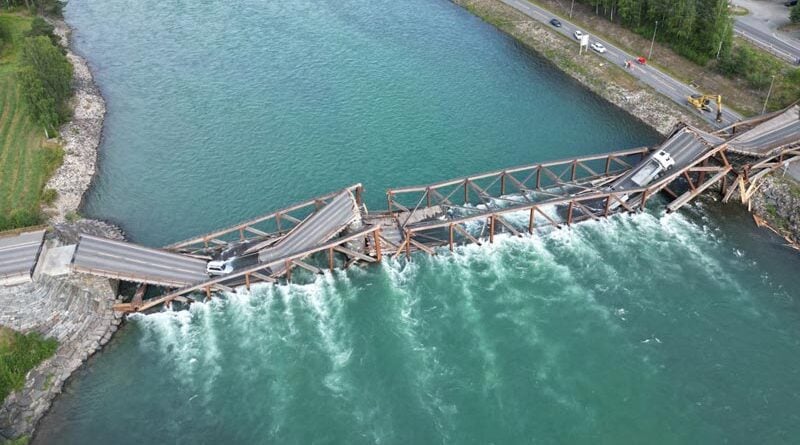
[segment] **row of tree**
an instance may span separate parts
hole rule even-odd
[[[40,14],[46,14],[60,17],[62,15],[64,6],[66,2],[61,0],[0,0],[0,4],[4,4],[6,8],[17,7],[24,7],[29,10],[36,11]]]
[[[598,15],[603,15],[613,22],[617,22],[647,37],[651,37],[655,34],[658,41],[667,43],[679,53],[700,64],[705,64],[709,59],[717,57],[717,53],[725,53],[730,51],[733,32],[732,22],[728,8],[728,0],[577,0],[593,7]]]

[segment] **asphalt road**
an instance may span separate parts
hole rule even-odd
[[[126,279],[130,281],[169,286],[178,287],[205,281],[209,279],[206,273],[206,262],[201,260],[182,255],[145,247],[134,244],[97,237],[82,235],[73,258],[73,267],[93,274]]]
[[[740,17],[735,20],[734,32],[738,35],[752,41],[762,48],[785,60],[795,64],[800,60],[800,42],[796,43],[788,39],[783,39],[779,37],[774,33],[770,33],[744,22]]]
[[[722,128],[742,119],[741,115],[723,107],[723,121],[720,125],[716,120],[716,104],[712,105],[712,112],[702,113],[696,111],[687,101],[687,96],[701,93],[697,90],[649,65],[642,66],[635,63],[629,72],[644,83],[653,88],[658,92],[691,111],[699,114],[714,127]],[[504,3],[516,9],[534,19],[545,24],[563,35],[567,36],[575,41],[575,51],[578,51],[579,44],[573,35],[575,30],[581,29],[567,20],[529,2],[522,0],[500,0]],[[601,39],[591,36],[590,43],[601,42],[608,50],[602,54],[597,53],[590,49],[589,51],[611,63],[623,67],[626,60],[635,60],[639,55],[632,55]],[[557,28],[548,23],[552,18],[556,18],[563,24]]]
[[[33,269],[39,251],[43,241],[44,234],[44,230],[22,233],[18,235],[8,237],[0,238],[0,278],[13,276],[30,274]]]

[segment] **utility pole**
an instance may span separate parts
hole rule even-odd
[[[569,16],[571,20],[572,19],[574,6],[575,0],[572,0]]]
[[[777,76],[773,75],[772,76],[772,80],[765,101],[764,105],[762,109],[762,113],[760,114],[765,114],[767,106],[768,101],[773,87],[775,78]]]
[[[655,21],[655,27],[653,37],[651,43],[651,45],[648,56],[648,60],[652,58],[652,53],[658,25],[658,21]]]
[[[720,41],[717,53],[716,55],[716,59],[719,59],[719,57],[726,33],[729,25],[727,23],[726,26],[722,35],[720,39]]]

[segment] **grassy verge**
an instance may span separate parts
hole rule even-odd
[[[37,333],[21,334],[10,329],[0,326],[0,400],[4,400],[7,395],[13,391],[19,389],[23,386],[27,372],[55,353],[57,346],[56,340],[43,338]]]
[[[42,202],[52,202],[55,198],[52,192],[44,190],[45,183],[62,162],[63,151],[57,144],[47,141],[42,129],[30,119],[16,76],[19,48],[24,32],[30,28],[32,17],[24,13],[4,12],[0,14],[0,24],[9,32],[11,39],[0,50],[0,231],[20,227],[38,224],[42,222],[41,206]]]

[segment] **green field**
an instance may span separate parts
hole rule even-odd
[[[0,55],[0,231],[20,227],[37,224],[42,221],[40,207],[44,194],[43,189],[47,180],[61,163],[63,152],[59,146],[46,140],[44,131],[29,118],[16,78],[18,47],[25,31],[30,28],[32,17],[19,13],[0,13],[0,24],[9,32],[11,39],[2,48]]]
[[[39,333],[32,333],[24,335],[4,327],[0,326],[0,401],[4,400],[9,393],[22,387],[25,381],[25,376],[29,370],[35,367],[41,362],[55,353],[58,343],[52,339],[43,339]]]

